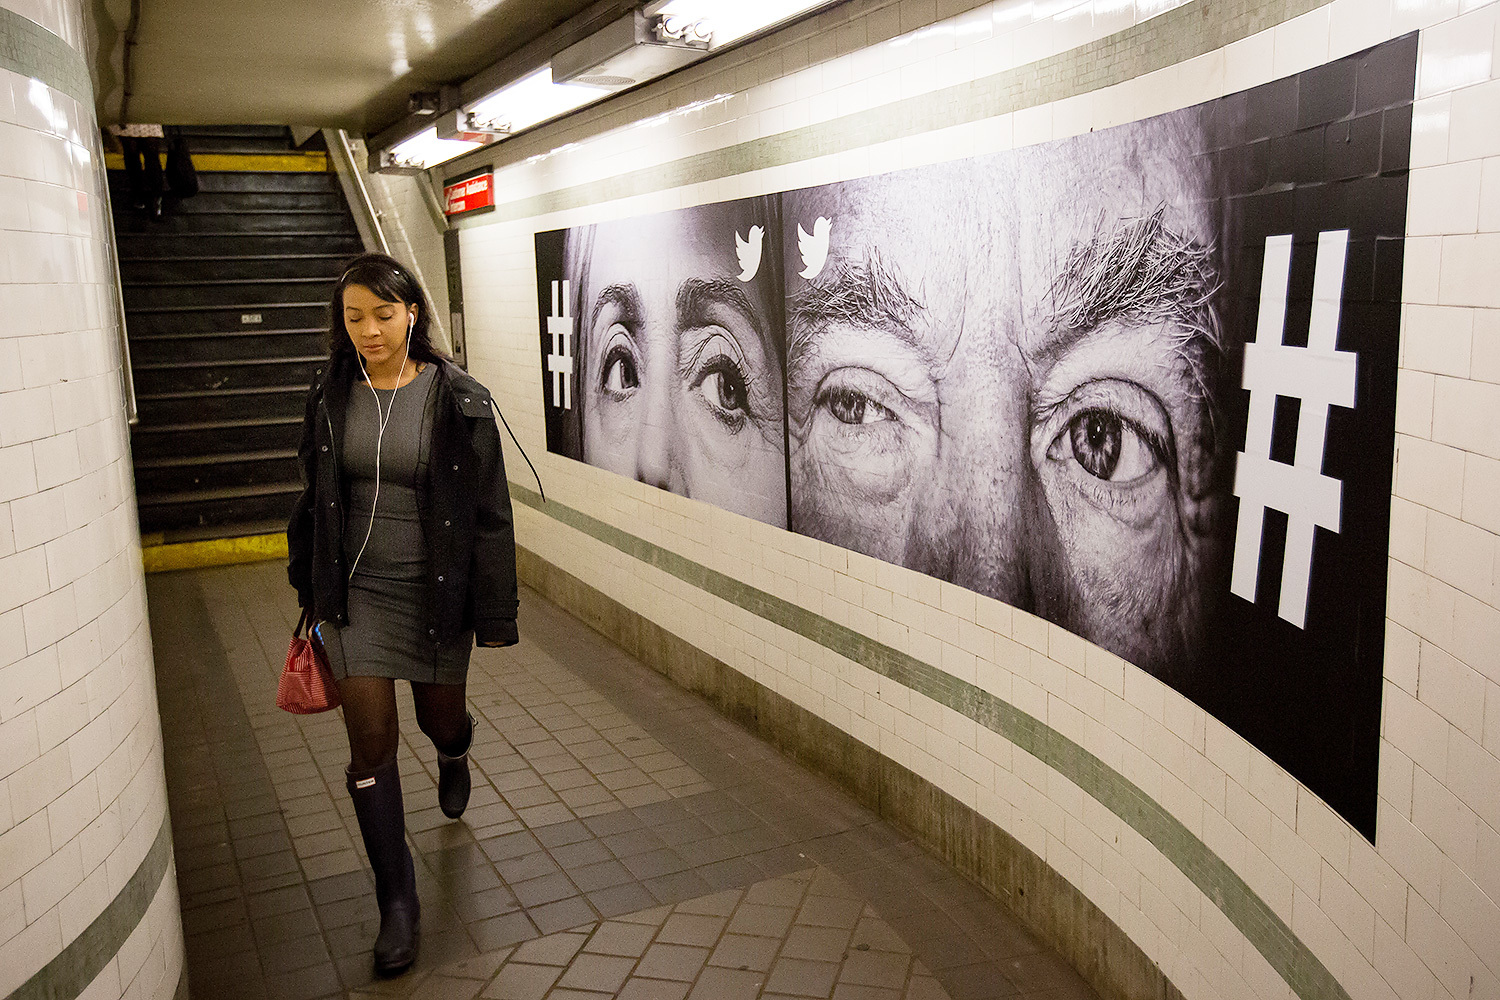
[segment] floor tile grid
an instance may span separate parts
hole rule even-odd
[[[945,982],[969,983],[953,996],[1014,995],[1008,975],[1040,987],[1047,954],[1006,918],[995,922],[993,901],[816,777],[800,770],[699,700],[674,688],[550,605],[527,593],[522,631],[541,640],[504,651],[475,653],[496,658],[471,673],[473,702],[496,732],[492,743],[481,726],[475,763],[494,784],[527,770],[544,778],[571,770],[553,765],[573,761],[619,767],[621,759],[663,768],[675,760],[718,788],[533,828],[508,820],[473,828],[412,812],[426,902],[423,966],[449,958],[488,962],[496,949],[535,935],[807,867],[811,858],[843,872],[881,912],[889,912]],[[284,650],[290,602],[265,612],[269,587],[280,579],[236,570],[218,572],[230,578],[231,593],[212,593],[223,581],[201,581],[213,607],[261,608],[256,621],[224,615],[218,623],[267,759],[278,766],[272,804],[284,793],[288,835],[304,839],[331,834],[307,848],[309,861],[344,851],[310,852],[335,846],[340,818],[352,837],[342,785],[343,734],[334,715],[292,718],[268,709],[275,675],[264,648],[273,641]],[[286,923],[321,927],[347,987],[368,981],[368,942],[374,931],[368,875],[357,869],[306,881],[315,912]],[[403,769],[413,784],[432,781],[421,740],[403,747]],[[316,947],[280,958],[277,963],[316,961]],[[291,872],[270,872],[257,890],[267,891]],[[527,742],[517,725],[544,731]],[[502,728],[524,741],[513,752]],[[309,769],[322,775],[322,792],[312,786]],[[968,928],[984,928],[977,944]],[[239,647],[260,644],[258,656]]]
[[[826,869],[815,868],[670,906],[657,907],[539,938],[516,947],[430,971],[420,978],[359,993],[354,997],[399,996],[417,999],[481,996],[487,1000],[529,1000],[608,997],[707,1000],[832,996],[837,1000],[949,1000],[942,987],[902,940],[845,884]]]

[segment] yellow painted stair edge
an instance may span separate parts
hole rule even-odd
[[[143,545],[142,554],[145,573],[151,573],[283,559],[288,557],[287,537],[284,533],[258,535],[166,544]]]
[[[192,158],[195,169],[200,172],[251,171],[256,172],[328,172],[329,166],[326,153],[320,151],[254,154],[207,153],[193,153]],[[116,153],[106,153],[105,158],[106,168],[110,170],[124,170],[123,155]],[[164,167],[166,156],[163,152],[161,159]]]

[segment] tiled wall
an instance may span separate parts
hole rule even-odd
[[[501,203],[493,214],[461,224],[470,366],[495,392],[546,482],[548,508],[518,489],[518,540],[538,555],[933,783],[1017,838],[1119,925],[1188,997],[1500,998],[1500,365],[1500,5],[1470,0],[1190,0],[997,0],[855,0],[777,35],[490,151]],[[1411,175],[1377,840],[1374,845],[1243,739],[1146,673],[1037,618],[959,588],[548,454],[544,445],[533,233],[803,186],[1059,138],[1209,100],[1297,72],[1414,30],[1421,30]],[[937,699],[943,675],[968,683],[995,717],[1032,720],[1008,730]],[[506,444],[512,482],[533,487],[527,467]],[[1118,805],[1141,792],[1147,809]]]
[[[76,0],[5,0],[0,5],[0,324],[0,996],[172,997],[181,979],[183,950],[171,854],[160,734],[124,406],[103,172],[82,45],[81,4]]]

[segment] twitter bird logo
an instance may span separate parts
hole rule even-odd
[[[815,278],[825,266],[829,248],[831,229],[830,219],[819,217],[815,221],[812,235],[808,233],[798,224],[798,245],[804,266],[800,274],[805,279]]]
[[[735,231],[736,252],[741,271],[738,277],[741,282],[748,282],[754,278],[761,264],[764,231],[762,226],[756,225],[750,228],[747,240],[740,237],[739,233]]]

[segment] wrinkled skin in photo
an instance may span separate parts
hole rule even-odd
[[[583,458],[586,463],[783,528],[787,521],[780,288],[775,233],[760,201],[743,200],[570,230],[566,267],[578,294]]]
[[[1034,612],[1162,676],[1197,656],[1204,618],[1201,593],[1220,556],[1218,534],[1225,502],[1213,396],[1225,349],[1215,308],[1217,240],[1210,180],[1199,161],[1197,120],[1190,111],[1046,145],[784,194],[787,288],[787,393],[792,524],[796,531],[940,578]],[[827,260],[814,278],[803,278],[797,228],[810,233],[818,218],[829,219]]]

